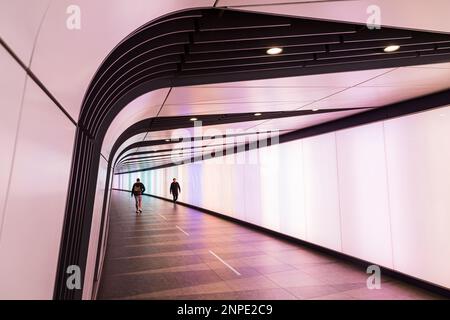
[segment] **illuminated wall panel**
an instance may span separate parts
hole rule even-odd
[[[450,287],[450,177],[450,106],[432,111],[392,120],[385,122],[387,163],[389,178],[389,187],[392,222],[392,233],[394,248],[394,265],[396,269],[411,275]]]
[[[216,185],[219,189],[214,198],[216,199],[214,208],[220,208],[220,211],[216,210],[230,216],[235,217],[236,215],[236,211],[235,207],[236,203],[236,196],[235,192],[236,188],[235,183],[235,166],[228,165],[224,165],[226,157],[220,157],[215,160],[215,165],[216,169],[220,175],[220,178],[217,178]]]
[[[210,210],[223,212],[222,207],[223,199],[223,194],[225,190],[222,180],[223,178],[223,169],[211,159],[205,161],[205,165],[200,165],[200,163],[191,164],[194,168],[201,167],[201,170],[199,170],[199,179],[193,186],[192,191],[198,192],[197,191],[201,190],[204,192],[201,192],[201,197],[195,197],[195,205],[199,206],[203,206]],[[202,190],[202,187],[201,186],[208,186]]]
[[[258,163],[257,162],[258,158],[258,154],[257,150],[250,150],[247,154],[247,160],[245,165],[244,174],[244,179],[245,193],[239,197],[244,200],[245,206],[245,211],[246,221],[259,225],[262,225],[262,209],[261,192],[261,188],[264,188],[263,182],[261,179]]]
[[[279,175],[279,192],[281,196],[279,203],[279,209],[275,212],[281,212],[284,214],[280,215],[280,227],[282,232],[291,236],[306,240],[306,224],[305,201],[304,176],[303,169],[302,143],[300,140],[287,143],[280,148],[279,169],[284,173]]]
[[[310,138],[303,140],[303,154],[304,176],[305,198],[305,209],[307,225],[307,240],[325,247],[340,251],[341,249],[341,238],[338,185],[337,163],[336,154],[335,134],[331,133]]]
[[[259,175],[261,180],[260,185],[261,209],[260,213],[261,217],[261,225],[276,231],[280,231],[280,224],[283,217],[278,214],[274,214],[274,212],[280,212],[280,205],[282,201],[281,197],[283,191],[280,187],[280,177],[285,176],[286,167],[282,173],[280,163],[280,151],[281,147],[278,145],[268,147],[259,150]]]
[[[237,163],[235,166],[228,165],[230,171],[234,172],[234,187],[232,187],[232,192],[233,190],[232,197],[233,201],[235,210],[235,218],[243,220],[246,220],[246,206],[245,201],[242,195],[245,195],[247,191],[245,183],[245,165]],[[228,161],[236,161],[231,155]],[[236,201],[237,198],[240,201]]]
[[[375,124],[363,126],[336,132],[338,161],[340,206],[342,229],[342,242],[343,252],[370,261],[392,268],[392,253],[388,196],[388,189],[384,145],[383,123],[375,123]]]

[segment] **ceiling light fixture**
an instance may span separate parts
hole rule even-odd
[[[399,45],[390,45],[384,48],[384,52],[393,52],[397,51],[400,47]]]
[[[319,109],[315,108],[311,110],[314,112],[319,111]]]
[[[254,113],[254,116],[261,116],[263,114],[259,113]]]
[[[191,120],[189,121],[197,121],[198,119],[194,117],[189,119]]]
[[[273,48],[269,48],[266,52],[267,54],[272,55],[280,54],[283,50],[282,48],[278,47],[271,47]]]

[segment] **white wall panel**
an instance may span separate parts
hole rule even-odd
[[[342,227],[342,245],[344,253],[377,263],[392,269],[392,253],[389,210],[387,177],[384,144],[383,123],[368,125],[336,132],[337,141],[338,159],[340,207]]]
[[[41,90],[34,82],[29,80],[27,85],[12,177],[0,245],[0,298],[52,299],[63,223],[75,132],[75,127]]]
[[[40,25],[50,1],[51,0],[13,0],[0,0],[0,36],[23,62],[28,66],[30,62],[33,49]]]
[[[387,121],[385,125],[390,198],[392,219],[392,232],[394,248],[394,264],[396,269],[411,275],[450,287],[450,252],[449,248],[450,240],[450,140],[450,106],[423,113]]]
[[[23,93],[26,74],[6,51],[0,46],[0,70],[2,70],[0,74],[0,108],[1,112],[0,123],[0,144],[2,148],[0,155],[0,239],[1,237],[1,229],[8,186],[13,157],[14,148],[21,107],[22,93]]]
[[[262,221],[261,190],[262,186],[258,163],[258,154],[257,150],[251,150],[248,152],[246,152],[247,159],[246,160],[244,172],[244,180],[245,192],[242,197],[244,201],[245,205],[245,215],[246,221],[259,225],[262,225]]]
[[[303,140],[303,147],[305,187],[305,208],[307,219],[307,240],[320,245],[339,251],[341,250],[341,241],[339,203],[336,152],[335,134],[331,133],[310,138]]]
[[[280,148],[280,165],[279,185],[281,197],[278,210],[274,212],[282,213],[280,221],[281,232],[302,239],[306,239],[306,224],[305,201],[305,197],[302,148],[302,141],[293,141],[285,144]]]
[[[281,195],[282,191],[280,188],[279,177],[282,176],[280,164],[280,152],[279,145],[275,145],[265,148],[259,149],[259,174],[261,181],[260,180],[261,203],[261,211],[259,212],[261,216],[261,226],[277,231],[280,231],[280,220],[285,218],[278,214],[281,201]],[[250,180],[249,183],[253,183]]]

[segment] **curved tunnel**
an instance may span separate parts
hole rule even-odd
[[[427,265],[415,270],[411,269],[399,246],[399,256],[393,255],[392,229],[398,228],[390,215],[396,204],[400,213],[406,208],[389,198],[382,216],[391,219],[378,227],[390,229],[383,236],[391,242],[381,249],[367,242],[360,248],[352,243],[362,241],[356,233],[343,227],[359,229],[354,210],[365,210],[366,206],[345,207],[345,197],[366,199],[368,206],[379,199],[378,189],[368,191],[377,195],[368,199],[366,194],[346,193],[374,178],[354,173],[359,179],[343,181],[346,171],[359,170],[358,161],[367,161],[379,173],[393,168],[410,155],[407,148],[402,155],[394,152],[400,142],[407,144],[402,135],[412,134],[411,129],[423,130],[432,139],[443,131],[432,129],[435,113],[446,113],[450,101],[448,65],[450,58],[448,30],[423,31],[416,28],[386,26],[372,31],[362,22],[314,15],[314,9],[307,16],[263,13],[264,9],[198,7],[187,4],[181,11],[178,5],[128,33],[101,62],[86,88],[79,112],[66,109],[67,93],[54,96],[52,91],[60,80],[42,72],[48,65],[34,67],[34,59],[50,56],[37,45],[38,34],[53,26],[46,17],[65,6],[43,1],[39,8],[42,14],[31,55],[23,54],[20,47],[7,32],[1,34],[2,53],[12,71],[11,60],[18,64],[26,78],[24,85],[38,91],[60,109],[75,127],[58,129],[74,139],[72,152],[61,142],[61,148],[72,157],[59,170],[66,172],[68,187],[64,217],[59,216],[61,235],[54,281],[48,280],[45,290],[37,289],[31,296],[50,298],[49,282],[54,285],[51,294],[54,299],[72,299],[91,298],[100,279],[109,225],[111,189],[130,188],[123,178],[137,173],[149,175],[174,168],[190,172],[191,163],[205,161],[203,154],[194,152],[193,142],[200,140],[198,148],[205,148],[226,158],[235,153],[250,153],[253,145],[262,150],[273,150],[302,163],[303,171],[292,176],[315,185],[318,179],[334,179],[319,175],[304,178],[305,166],[312,172],[329,172],[330,166],[337,166],[337,186],[319,185],[325,197],[338,197],[340,245],[331,244],[319,234],[311,238],[273,222],[278,219],[294,219],[263,199],[263,192],[257,196],[269,208],[259,208],[267,215],[270,208],[278,212],[265,221],[234,213],[235,219],[385,267],[445,290],[449,287],[448,276],[441,271],[447,266],[444,256],[438,270]],[[2,219],[2,259],[12,259],[8,242],[13,241],[4,230],[21,224],[10,219],[14,196],[14,170],[20,158],[20,128],[28,123],[19,112],[16,134],[11,163]],[[190,134],[188,147],[182,148],[176,165],[169,156],[183,140],[172,140],[169,133],[184,128],[191,134],[193,119],[201,121],[204,128],[220,128],[242,124],[256,130],[227,135],[217,130],[211,136]],[[271,91],[277,97],[300,95],[295,91],[279,90],[291,86],[313,91],[321,87],[328,87],[304,100],[294,99],[279,102],[255,88]],[[83,289],[73,290],[67,287],[68,266],[79,266],[83,277]],[[227,216],[232,214],[220,207],[187,196],[182,202]],[[259,176],[266,184],[295,168],[295,161],[282,171]],[[337,158],[337,162],[315,167],[305,159],[307,151],[311,161],[324,157]],[[245,107],[245,95],[264,96],[254,107]],[[1,292],[4,297],[21,297],[20,289],[9,283],[10,291]],[[379,167],[368,159],[354,156],[366,152],[384,163]],[[279,46],[285,51],[279,56],[266,55],[266,49]],[[404,186],[400,183],[394,191],[378,185],[386,199]],[[32,104],[39,100],[23,95],[20,112],[26,112],[27,100]],[[440,165],[439,155],[433,149],[425,160]],[[430,247],[443,239],[440,234],[434,240],[426,233],[424,240]],[[414,84],[409,84],[401,78],[418,71]],[[382,49],[393,43],[401,48],[393,54]],[[424,115],[423,124],[401,122]],[[335,207],[321,208],[314,204],[307,210],[334,211]],[[236,136],[245,136],[242,144],[225,141]],[[364,254],[366,250],[388,249],[389,253]],[[15,263],[22,263],[20,259],[3,268],[9,275]],[[386,91],[378,90],[384,83],[395,88]],[[407,234],[408,240],[410,230],[406,226],[396,230]],[[441,209],[436,209],[436,216],[448,223],[448,217],[441,218]],[[402,176],[390,173],[391,184]],[[225,97],[231,90],[238,93],[227,101]],[[349,219],[348,226],[342,225],[345,213]],[[301,156],[292,150],[301,144]],[[246,174],[237,169],[231,176]],[[280,203],[295,196],[289,193]],[[343,246],[347,232],[348,249]],[[350,97],[345,97],[345,90],[351,90]],[[345,167],[345,163],[352,163],[356,167]],[[89,43],[95,47],[95,36]],[[362,149],[367,140],[371,146]],[[167,197],[155,191],[154,196]],[[320,230],[320,216],[316,222]],[[50,169],[47,174],[58,174]],[[344,132],[341,138],[335,132]],[[27,182],[21,177],[20,184]]]

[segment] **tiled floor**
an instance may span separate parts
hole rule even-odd
[[[364,270],[329,256],[278,239],[233,223],[186,207],[150,197],[144,197],[144,213],[138,217],[134,212],[134,200],[126,192],[113,191],[110,232],[108,247],[98,299],[441,299],[437,295],[387,277],[382,277],[382,285],[380,290],[369,290],[366,286],[367,275]]]

